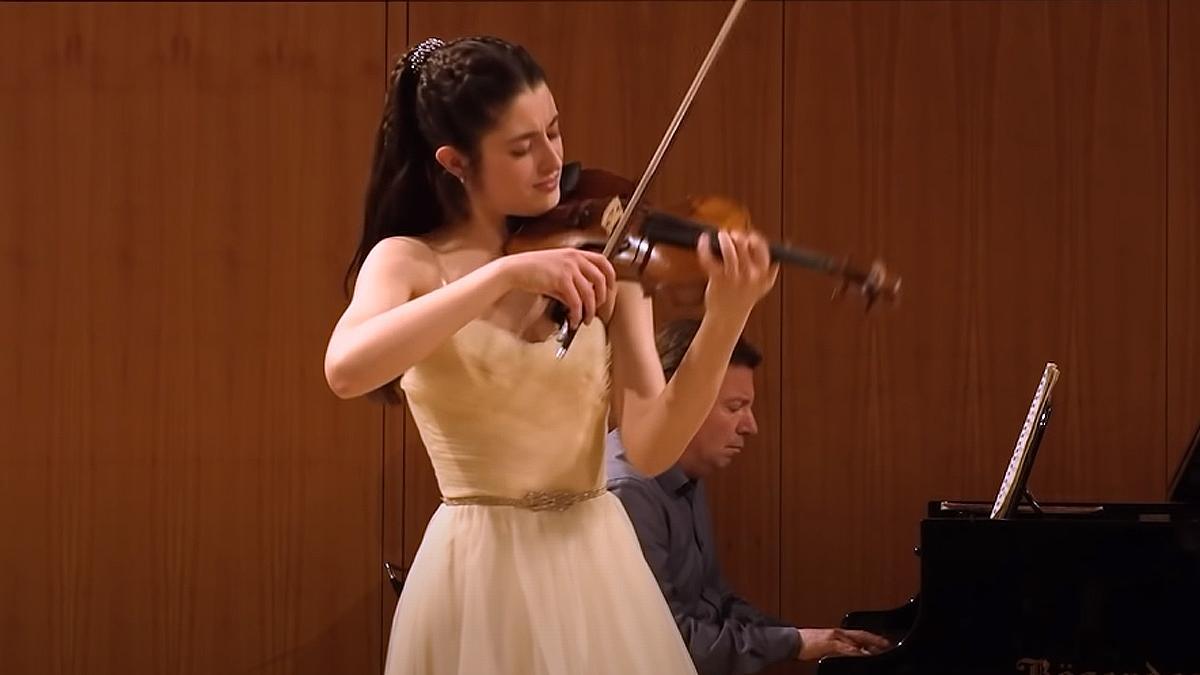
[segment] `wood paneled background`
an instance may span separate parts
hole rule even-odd
[[[6,673],[378,673],[395,598],[382,575],[382,560],[408,565],[438,496],[417,432],[402,410],[336,400],[320,370],[325,341],[344,303],[339,281],[356,239],[372,139],[390,61],[426,35],[497,34],[526,44],[546,69],[561,112],[568,157],[635,176],[644,166],[730,5],[725,2],[374,3],[353,4],[0,4],[0,314],[6,323],[0,355],[0,656]],[[747,202],[759,227],[777,238],[866,260],[878,255],[905,279],[901,306],[867,315],[852,301],[829,303],[829,280],[792,269],[755,313],[749,335],[767,354],[758,374],[760,435],[712,489],[726,575],[753,601],[803,625],[832,625],[846,609],[893,606],[918,590],[913,549],[925,501],[993,496],[1044,362],[1063,368],[1057,407],[1031,484],[1040,499],[1159,500],[1200,415],[1200,4],[1183,0],[755,2],[747,6],[651,190],[661,204],[691,193],[724,192]]]
[[[0,8],[0,218],[3,224],[0,292],[3,435],[0,446],[0,668],[14,675],[94,673],[362,673],[379,671],[382,635],[376,618],[387,587],[381,575],[381,412],[367,404],[338,404],[324,383],[322,357],[330,328],[344,304],[341,287],[383,89],[383,5],[3,4]]]

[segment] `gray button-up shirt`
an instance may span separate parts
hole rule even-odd
[[[657,580],[699,672],[703,675],[755,672],[771,664],[794,658],[800,646],[799,634],[796,628],[759,611],[733,593],[721,575],[716,557],[710,517],[703,483],[692,480],[677,466],[654,478],[643,477],[627,460],[617,432],[613,431],[607,437],[608,487],[623,503],[636,532],[645,557]]]

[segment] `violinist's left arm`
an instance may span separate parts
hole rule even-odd
[[[613,413],[629,460],[643,475],[654,476],[672,467],[713,406],[733,349],[755,304],[772,288],[779,267],[771,263],[767,241],[755,232],[720,232],[718,236],[722,257],[718,260],[709,251],[708,234],[697,243],[697,255],[709,278],[705,296],[705,313],[692,344],[669,382],[665,380],[654,342],[653,306],[638,284],[620,281],[609,327],[612,361],[611,372]]]

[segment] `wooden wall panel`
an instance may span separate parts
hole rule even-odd
[[[414,3],[409,6],[409,43],[434,35],[445,38],[480,33],[494,34],[526,45],[546,70],[562,116],[567,158],[637,177],[649,159],[729,8],[725,3],[500,3]],[[725,193],[745,201],[762,230],[779,235],[779,164],[781,24],[781,3],[757,2],[747,7],[665,162],[651,194],[660,203],[670,203],[690,194]],[[754,601],[771,610],[778,607],[778,434],[778,295],[774,295],[756,311],[749,334],[767,353],[758,382],[760,434],[731,470],[714,481],[713,493],[722,558],[732,582]],[[410,427],[406,437],[405,560],[410,561],[437,501],[436,485],[415,431]]]
[[[1200,3],[1172,0],[1170,7],[1170,64],[1168,141],[1169,175],[1167,250],[1167,341],[1167,481],[1171,479],[1200,420]]]
[[[0,354],[0,409],[8,436],[0,448],[0,597],[0,648],[7,672],[378,672],[395,601],[379,570],[383,559],[409,563],[437,500],[436,483],[410,418],[363,401],[338,403],[324,385],[320,362],[328,332],[345,303],[337,283],[354,244],[384,75],[393,57],[418,38],[488,32],[526,43],[546,68],[562,114],[568,157],[636,176],[643,168],[727,10],[728,3],[398,3],[357,5],[0,5],[0,316],[15,317]],[[691,193],[722,192],[743,199],[767,233],[835,253],[882,256],[906,281],[901,307],[865,317],[851,301],[829,305],[827,280],[793,269],[755,314],[748,334],[767,354],[758,376],[760,437],[712,487],[718,537],[728,577],[753,601],[806,625],[833,623],[846,609],[893,604],[917,590],[912,550],[925,499],[992,498],[1043,362],[1064,367],[1057,409],[1032,483],[1040,499],[1158,499],[1200,417],[1200,277],[1197,204],[1200,7],[1181,0],[1022,2],[753,2],[735,29],[650,193],[661,204]],[[660,304],[659,320],[690,311]]]
[[[339,282],[353,244],[380,81],[383,31],[382,5],[298,5],[6,4],[0,10],[0,311],[6,322],[0,359],[4,441],[0,446],[0,598],[0,648],[6,673],[286,673],[369,672],[379,670],[380,415],[374,406],[338,402],[325,385],[321,362],[329,332],[344,303]]]
[[[785,8],[784,233],[821,249],[882,257],[906,279],[902,306],[865,318],[853,306],[829,305],[824,286],[790,274],[784,288],[784,459],[782,596],[785,613],[811,623],[831,623],[847,609],[898,604],[916,590],[917,561],[911,554],[926,499],[994,497],[1043,363],[1054,360],[1063,368],[1057,406],[1031,485],[1040,499],[1155,499],[1160,493],[1164,466],[1165,314],[1164,251],[1166,4],[1151,2],[970,3],[788,3]]]

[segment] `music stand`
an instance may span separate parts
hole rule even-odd
[[[1052,410],[1052,392],[1060,372],[1056,364],[1050,362],[1045,365],[1043,374],[1036,389],[1014,450],[991,511],[990,519],[1008,519],[1014,516],[1022,501],[1026,501],[1037,511],[1042,511],[1026,485]]]

